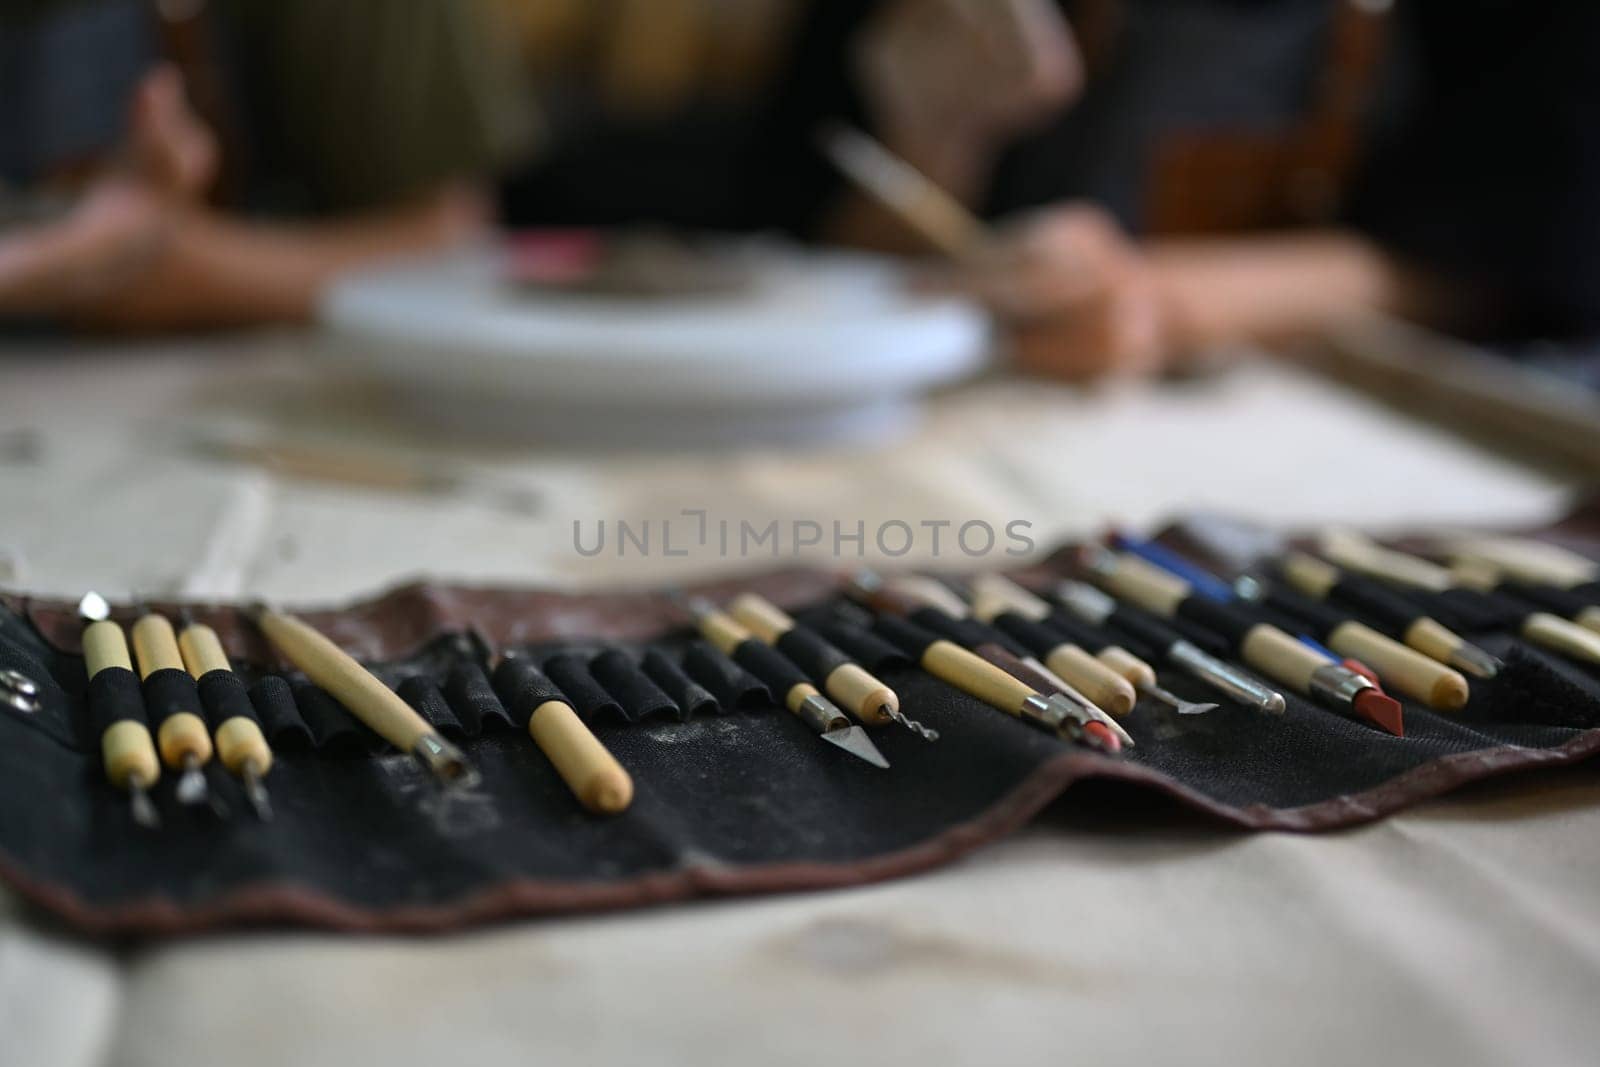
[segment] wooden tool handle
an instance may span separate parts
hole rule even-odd
[[[1118,554],[1116,570],[1105,576],[1103,582],[1108,591],[1147,610],[1168,618],[1176,614],[1179,606],[1191,593],[1190,587],[1183,580],[1128,554]]]
[[[1092,702],[1113,715],[1124,716],[1131,712],[1138,696],[1126,679],[1076,645],[1062,644],[1051,650],[1045,658],[1046,666],[1059,675]]]
[[[1432,618],[1422,617],[1411,623],[1403,634],[1406,645],[1439,662],[1448,662],[1464,640]]]
[[[1600,634],[1549,613],[1538,612],[1528,616],[1521,627],[1522,636],[1533,642],[1555,650],[1571,657],[1591,663],[1600,663]]]
[[[88,677],[92,678],[102,670],[111,667],[119,667],[132,671],[133,665],[126,639],[122,629],[117,623],[109,620],[101,620],[87,624],[82,635],[82,643]]]
[[[697,621],[698,627],[703,636],[725,655],[732,656],[735,649],[745,641],[751,639],[751,633],[731,617],[723,612],[717,611],[701,615]]]
[[[231,665],[216,633],[211,627],[200,624],[190,624],[183,629],[178,638],[179,648],[184,665],[193,678],[198,679],[214,670],[231,670]]]
[[[153,613],[144,615],[131,626],[131,634],[134,656],[141,678],[147,678],[157,670],[168,669],[185,670],[184,664],[175,633],[169,621],[163,616]]]
[[[631,802],[634,786],[630,775],[584,724],[570,705],[560,700],[549,700],[537,707],[529,718],[528,731],[534,742],[551,761],[560,776],[583,806],[592,812],[612,814],[625,810]]]
[[[781,610],[759,595],[748,593],[739,596],[730,603],[728,610],[731,615],[764,643],[771,644],[794,627],[794,620]]]
[[[1336,627],[1328,636],[1328,646],[1340,655],[1359,660],[1373,669],[1387,686],[1432,708],[1450,711],[1460,710],[1469,700],[1470,690],[1465,677],[1455,670],[1415,650],[1405,646],[1359,622],[1351,621]]]
[[[213,756],[213,747],[210,733],[205,722],[199,715],[192,712],[182,711],[168,715],[157,728],[156,740],[163,760],[169,767],[180,768],[191,758],[204,765]]]
[[[1137,689],[1156,685],[1158,680],[1155,670],[1152,666],[1120,646],[1108,646],[1095,655],[1097,659]]]
[[[1600,633],[1600,605],[1582,609],[1573,620],[1585,628]]]
[[[118,788],[127,789],[134,783],[146,788],[152,786],[160,777],[160,763],[148,728],[141,721],[122,719],[111,724],[102,735],[101,742],[103,765],[108,779]]]
[[[1270,677],[1304,694],[1309,692],[1312,678],[1316,671],[1332,662],[1326,657],[1280,629],[1267,624],[1258,624],[1247,633],[1241,645],[1241,655],[1246,663]]]
[[[326,690],[342,703],[350,712],[401,751],[411,752],[419,739],[433,733],[432,727],[402,699],[324,635],[299,619],[279,612],[262,611],[257,624],[275,647],[312,681]]]
[[[1325,599],[1341,577],[1338,568],[1306,553],[1291,550],[1280,562],[1280,567],[1287,581],[1302,593],[1318,599]]]
[[[899,710],[898,696],[892,689],[857,664],[847,662],[831,671],[825,681],[825,689],[831,698],[868,725],[883,725],[893,720],[888,710]]]
[[[236,775],[242,774],[247,765],[253,764],[256,775],[264,775],[272,768],[273,754],[257,722],[243,716],[234,716],[221,724],[216,730],[215,739],[218,758],[228,771]]]
[[[924,650],[919,663],[925,670],[949,684],[1013,716],[1020,716],[1024,702],[1036,692],[1031,687],[965,649],[949,641],[941,639],[933,642]]]
[[[971,587],[973,595],[973,613],[985,621],[994,616],[1008,610],[1033,620],[1043,619],[1051,613],[1050,605],[1033,593],[1010,579],[998,574],[989,573],[977,576],[972,580]],[[979,601],[986,602],[987,610],[979,610]]]

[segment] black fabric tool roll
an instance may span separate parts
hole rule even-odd
[[[1564,660],[1493,627],[1467,633],[1508,665],[1494,682],[1474,682],[1469,708],[1451,716],[1407,704],[1405,737],[1393,737],[1289,695],[1287,714],[1266,717],[1225,702],[1209,715],[1181,716],[1147,702],[1122,721],[1137,743],[1121,760],[1076,747],[991,708],[920,670],[914,660],[940,634],[903,619],[879,618],[870,631],[840,619],[839,577],[825,572],[789,572],[703,590],[721,601],[743,587],[763,593],[868,666],[899,693],[903,710],[941,732],[932,744],[893,724],[871,732],[892,768],[882,771],[824,742],[780,706],[784,689],[835,662],[816,643],[788,642],[794,658],[756,642],[730,659],[688,633],[650,598],[420,585],[336,611],[307,615],[461,746],[483,778],[475,792],[442,794],[414,759],[391,749],[322,690],[290,671],[231,608],[190,609],[218,631],[241,675],[209,674],[197,689],[210,723],[241,714],[259,720],[277,760],[266,780],[278,817],[256,822],[230,774],[213,762],[207,776],[234,815],[226,821],[177,805],[165,778],[153,793],[164,827],[142,830],[101,770],[98,735],[112,718],[155,717],[196,690],[175,679],[142,689],[130,671],[113,669],[87,681],[70,604],[0,597],[0,665],[39,684],[41,711],[0,711],[0,876],[26,898],[84,930],[145,936],[248,923],[302,924],[360,930],[439,930],[511,915],[638,906],[691,896],[845,885],[900,875],[947,861],[1013,829],[1081,777],[1113,778],[1157,789],[1240,827],[1318,830],[1369,820],[1477,777],[1579,759],[1600,750],[1600,671]],[[571,702],[635,779],[635,801],[625,814],[601,818],[581,808],[526,733],[530,714],[547,699]],[[1132,612],[1121,620],[1143,642],[1164,645],[1172,630]],[[1016,578],[1039,589],[1071,571],[1066,555]],[[1217,696],[1181,671],[1164,671],[1162,682],[1189,700]],[[1200,608],[1179,621],[1240,627],[1238,612]],[[1088,627],[1109,642],[1118,630]]]

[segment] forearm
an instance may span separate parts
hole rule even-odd
[[[1331,230],[1292,235],[1210,240],[1172,240],[1152,242],[1145,251],[1166,305],[1176,350],[1192,352],[1240,342],[1287,343],[1315,335],[1336,322],[1362,312],[1384,312],[1445,326],[1460,319],[1462,309],[1437,281],[1398,263],[1378,246],[1357,234]]]
[[[362,266],[440,249],[471,235],[480,224],[472,209],[453,193],[439,193],[411,207],[352,221],[319,224],[275,225],[240,221],[206,213],[191,214],[175,225],[168,245],[137,281],[81,316],[79,322],[92,328],[138,331],[182,330],[310,320],[324,291],[337,276]]]

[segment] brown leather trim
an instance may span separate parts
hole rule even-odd
[[[163,897],[104,908],[87,903],[66,888],[32,878],[8,856],[0,852],[0,877],[21,896],[91,934],[186,935],[242,925],[298,924],[359,933],[440,933],[495,920],[578,911],[588,912],[656,905],[702,897],[850,887],[900,877],[941,866],[1015,831],[1077,781],[1094,778],[1124,781],[1156,789],[1225,822],[1251,830],[1322,831],[1362,824],[1474,780],[1536,767],[1571,764],[1600,752],[1600,730],[1589,730],[1552,750],[1505,747],[1444,757],[1362,793],[1296,809],[1242,808],[1217,803],[1148,768],[1083,753],[1066,753],[1046,763],[981,815],[908,849],[854,863],[804,863],[741,867],[694,866],[621,882],[569,883],[511,880],[447,906],[361,909],[295,884],[265,884],[234,892],[206,905],[190,906]]]

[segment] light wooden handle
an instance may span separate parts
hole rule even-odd
[[[178,638],[179,647],[184,665],[192,676],[198,679],[214,670],[231,670],[231,665],[216,633],[211,627],[200,624],[191,624],[184,629]]]
[[[770,602],[756,594],[746,593],[733,600],[728,608],[729,613],[765,644],[771,644],[794,627],[794,620]]]
[[[1291,551],[1280,560],[1281,569],[1287,581],[1302,593],[1317,599],[1325,599],[1341,577],[1338,568],[1306,553]]]
[[[998,574],[989,573],[980,575],[972,580],[972,589],[974,596],[974,613],[979,614],[975,603],[979,598],[1000,602],[1019,615],[1036,620],[1042,619],[1050,614],[1051,608],[1046,602],[1027,589],[1010,579]]]
[[[113,722],[102,735],[101,744],[103,763],[107,778],[118,788],[127,789],[135,783],[145,788],[152,786],[160,777],[160,765],[149,730],[142,722],[128,719]]]
[[[533,741],[550,760],[567,786],[586,809],[600,814],[613,814],[625,810],[632,801],[634,786],[631,777],[581,720],[573,708],[562,700],[549,700],[537,707],[529,719],[528,730]]]
[[[1575,621],[1580,625],[1595,632],[1600,632],[1600,606],[1583,608],[1575,617]]]
[[[1034,694],[1034,690],[1008,673],[955,644],[942,639],[931,643],[923,653],[919,663],[923,668],[943,681],[996,708],[1014,716],[1020,716],[1024,702]]]
[[[1303,694],[1309,693],[1312,677],[1316,671],[1333,661],[1276,627],[1266,624],[1258,624],[1248,632],[1241,646],[1241,655],[1246,663],[1279,682]]]
[[[1117,568],[1103,578],[1103,583],[1108,591],[1145,609],[1165,617],[1172,617],[1191,591],[1187,582],[1129,554],[1117,554]]]
[[[1570,657],[1600,664],[1600,634],[1552,614],[1540,612],[1527,616],[1521,628],[1522,636],[1533,642],[1560,652]]]
[[[1051,650],[1045,658],[1046,667],[1067,681],[1093,703],[1115,716],[1125,716],[1131,711],[1137,701],[1137,694],[1126,679],[1076,645],[1062,644]]]
[[[1155,670],[1151,665],[1119,646],[1109,646],[1097,653],[1096,658],[1137,689],[1157,685],[1158,679]]]
[[[265,775],[271,768],[273,761],[273,753],[257,723],[241,715],[229,718],[216,729],[215,738],[218,757],[226,769],[236,775],[242,774],[247,765],[253,764],[256,775]]]
[[[141,678],[147,678],[157,670],[168,669],[185,670],[175,633],[169,621],[163,616],[152,613],[143,616],[131,626],[132,645]]]
[[[923,605],[932,607],[958,618],[967,616],[969,609],[965,601],[941,581],[922,575],[894,575],[885,580],[885,584],[888,588]]]
[[[1359,660],[1372,668],[1387,686],[1434,709],[1456,711],[1465,706],[1470,696],[1470,689],[1464,676],[1457,671],[1358,622],[1351,621],[1339,626],[1328,635],[1328,646],[1340,655]]]
[[[899,709],[898,696],[894,691],[859,665],[846,662],[829,673],[825,681],[825,688],[829,697],[869,725],[883,725],[893,720],[888,711]]]
[[[1412,622],[1406,629],[1403,636],[1406,644],[1421,653],[1441,663],[1447,663],[1463,643],[1463,639],[1431,617],[1421,617]]]
[[[402,699],[324,635],[296,617],[265,610],[257,620],[261,630],[281,653],[313,682],[329,692],[356,717],[401,751],[411,752],[420,738],[434,733],[432,727]]]
[[[801,706],[808,698],[821,695],[816,687],[810,684],[801,682],[792,686],[784,696],[785,705],[791,713],[799,715]]]
[[[180,768],[191,758],[202,764],[210,760],[214,752],[210,733],[204,720],[195,712],[181,711],[170,715],[158,726],[156,740],[163,760],[169,767]]]
[[[88,677],[92,678],[102,670],[111,667],[120,667],[131,671],[133,667],[128,646],[122,629],[115,621],[101,620],[87,624],[82,635],[82,643]]]
[[[703,636],[725,655],[731,656],[741,643],[752,638],[751,633],[731,617],[720,610],[701,615],[697,620],[698,627]]]

